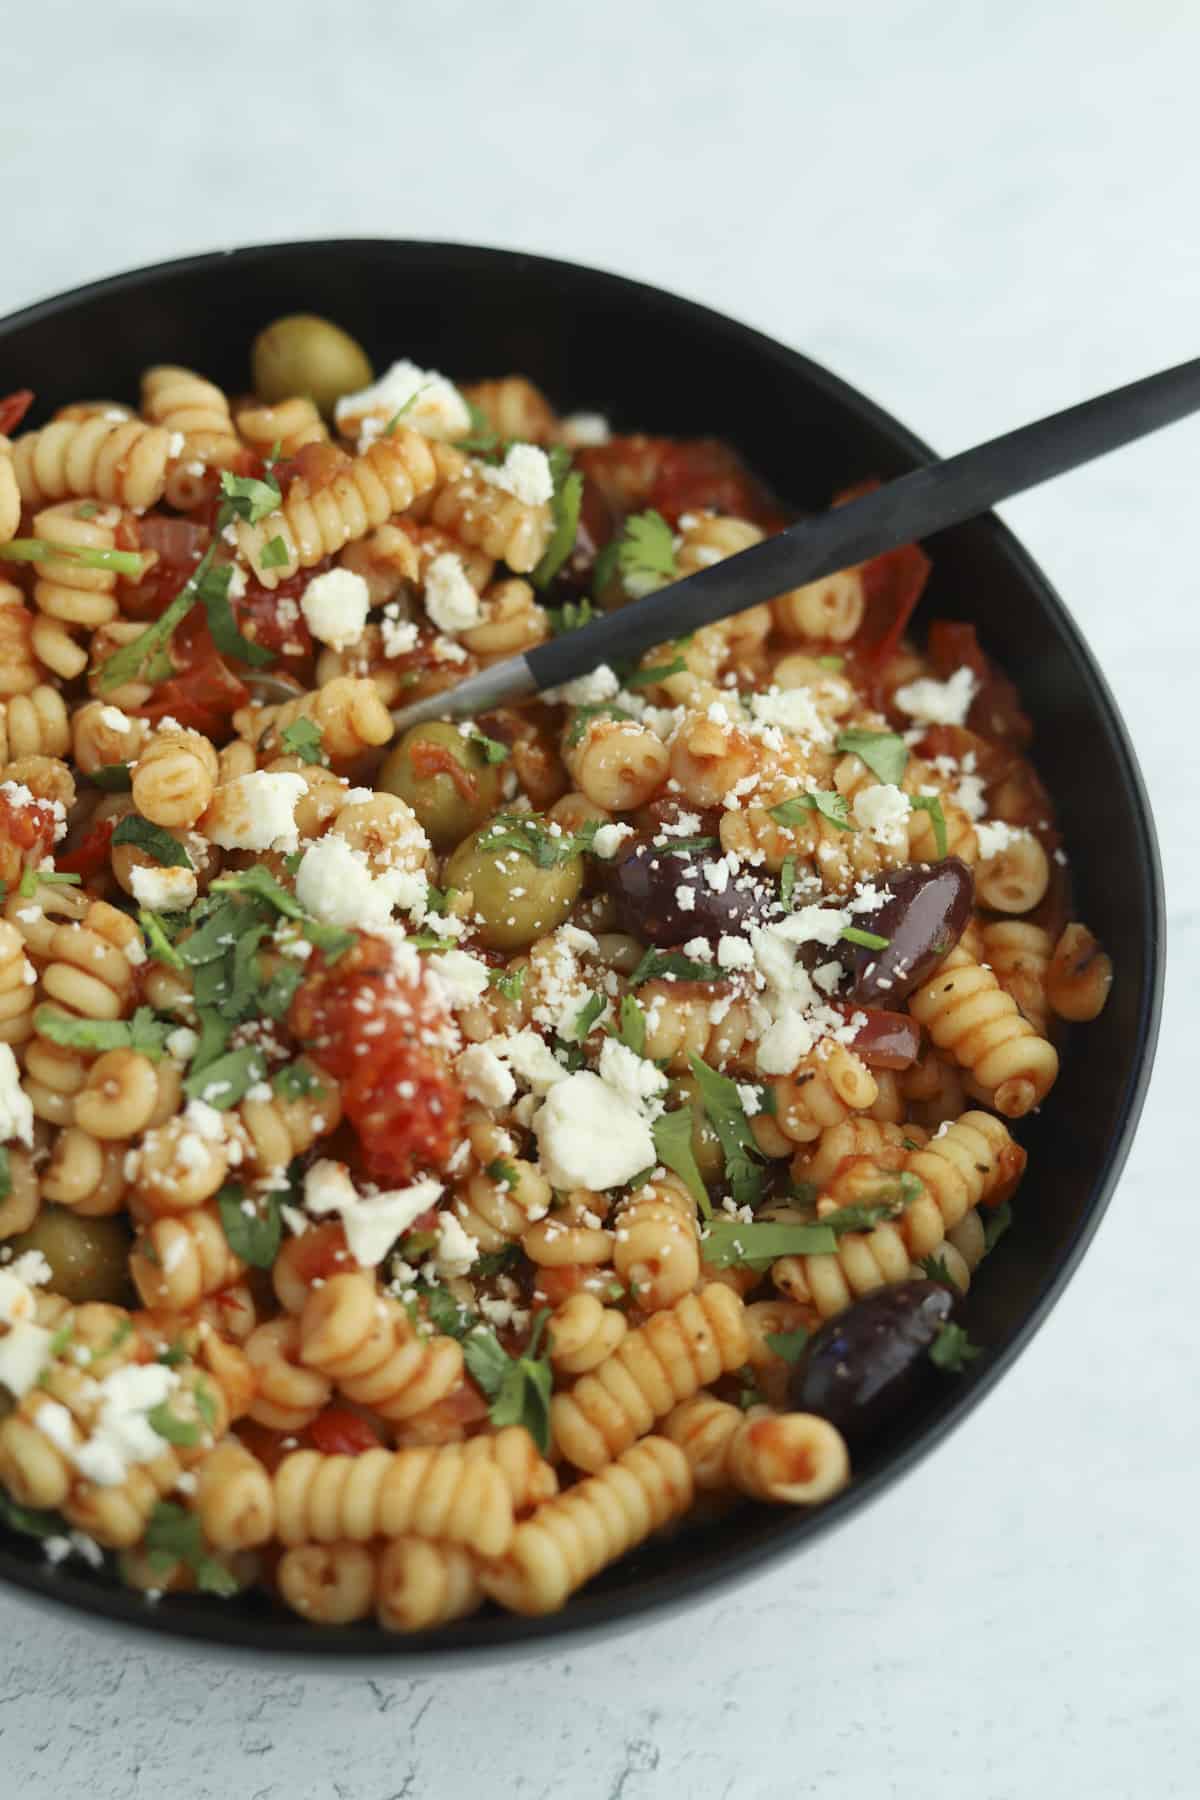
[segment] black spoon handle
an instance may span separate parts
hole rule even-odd
[[[545,643],[394,715],[398,725],[475,710],[566,682],[603,664],[627,663],[652,647],[781,593],[973,517],[1009,498],[1200,410],[1200,359],[1194,359],[1031,423],[950,458],[916,470],[857,499],[813,517],[631,605]]]

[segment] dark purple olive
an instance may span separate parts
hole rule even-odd
[[[884,896],[877,908],[853,914],[854,927],[889,939],[886,949],[857,948],[847,961],[854,980],[848,998],[854,1003],[895,1009],[957,943],[970,918],[974,899],[974,881],[970,867],[954,856],[932,864],[909,864],[872,879],[871,885]]]
[[[747,868],[731,874],[716,842],[686,851],[670,849],[670,840],[664,837],[662,842],[632,842],[606,866],[605,879],[616,902],[621,928],[653,947],[671,947],[700,936],[714,943],[723,935],[745,935],[751,926],[761,922],[775,901],[774,884]],[[705,873],[706,868],[716,869],[719,886],[714,886]]]
[[[948,1288],[928,1280],[910,1280],[879,1287],[828,1321],[810,1340],[792,1375],[790,1394],[793,1407],[825,1417],[852,1443],[866,1441],[913,1402],[932,1368],[927,1351],[952,1313],[954,1297]]]

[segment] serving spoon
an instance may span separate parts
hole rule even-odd
[[[563,684],[600,666],[637,660],[647,649],[785,592],[975,517],[999,503],[1200,410],[1200,357],[1162,371],[1026,425],[942,461],[931,463],[849,502],[812,517],[623,608],[480,671],[457,684],[392,711],[397,732],[426,721],[484,713]],[[252,683],[258,694],[269,698],[272,678],[259,676]]]

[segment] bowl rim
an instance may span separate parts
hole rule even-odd
[[[848,1521],[931,1454],[994,1388],[1028,1347],[1075,1273],[1102,1220],[1123,1170],[1147,1092],[1159,1033],[1165,965],[1165,896],[1157,834],[1144,778],[1111,689],[1071,612],[1043,571],[1008,526],[990,512],[957,529],[986,537],[1017,580],[1031,589],[1076,658],[1088,696],[1120,766],[1139,843],[1138,869],[1146,928],[1146,979],[1140,1001],[1131,1072],[1090,1199],[1056,1266],[1047,1270],[1036,1299],[1008,1342],[984,1358],[904,1444],[813,1515],[787,1515],[779,1529],[760,1542],[731,1543],[715,1567],[648,1575],[633,1598],[582,1591],[560,1613],[542,1618],[485,1615],[487,1634],[474,1642],[471,1619],[415,1639],[388,1636],[365,1626],[318,1633],[301,1621],[239,1618],[218,1605],[185,1615],[154,1608],[137,1591],[99,1585],[67,1565],[24,1563],[0,1545],[0,1578],[31,1603],[47,1599],[72,1617],[146,1646],[146,1634],[196,1652],[283,1662],[297,1671],[338,1674],[387,1666],[406,1674],[550,1656],[647,1624],[715,1598]],[[737,341],[746,354],[801,378],[849,416],[886,438],[898,457],[916,466],[936,456],[927,444],[862,391],[811,358],[750,325],[666,288],[577,262],[529,251],[435,239],[327,236],[201,252],[118,272],[29,303],[0,319],[0,345],[14,331],[49,320],[99,296],[118,294],[162,277],[177,279],[226,267],[235,278],[239,270],[288,253],[418,254],[524,271],[552,283],[556,274],[585,279],[614,298],[679,312],[714,337]]]

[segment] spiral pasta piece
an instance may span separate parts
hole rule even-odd
[[[570,1393],[555,1395],[551,1403],[551,1434],[559,1451],[578,1468],[592,1472],[619,1455],[677,1403],[745,1362],[748,1348],[741,1299],[724,1285],[712,1284],[654,1316],[643,1326],[628,1335],[609,1358],[579,1379]]]
[[[861,570],[856,568],[841,571],[789,591],[775,598],[771,603],[775,624],[784,637],[806,641],[848,642],[856,633],[864,616],[865,600]]]
[[[464,1458],[468,1463],[486,1462],[494,1465],[504,1477],[510,1490],[514,1512],[519,1516],[549,1499],[558,1491],[558,1478],[553,1468],[541,1455],[529,1432],[523,1426],[511,1425],[488,1434],[470,1438],[461,1446]]]
[[[32,1034],[32,1017],[36,976],[33,966],[26,957],[24,941],[15,927],[0,919],[0,1042],[15,1046],[25,1042]]]
[[[537,1510],[532,1517],[517,1526],[505,1560],[483,1565],[480,1578],[486,1593],[510,1610],[534,1616],[560,1610],[569,1596],[600,1570],[689,1508],[694,1490],[688,1461],[678,1446],[661,1437],[648,1437],[624,1451],[618,1459]]]
[[[235,715],[235,727],[258,740],[267,757],[274,755],[284,730],[301,719],[309,719],[321,732],[322,748],[334,761],[351,759],[369,749],[389,742],[394,730],[391,717],[374,684],[369,678],[338,677],[325,686],[278,707],[245,710]]]
[[[1046,1036],[1049,1019],[1047,980],[1053,945],[1052,937],[1042,927],[1023,920],[1002,920],[987,924],[982,929],[979,959],[990,967],[1002,988],[1014,999],[1023,1015],[1041,1036]]]
[[[310,1622],[326,1625],[348,1624],[368,1616],[375,1602],[377,1578],[377,1556],[369,1546],[350,1542],[335,1542],[327,1544],[303,1544],[287,1549],[279,1560],[275,1578],[280,1596],[292,1610]]]
[[[73,495],[140,509],[152,507],[164,496],[171,435],[162,428],[127,418],[113,420],[102,414],[79,421],[59,419],[37,431],[23,434],[12,443],[12,462],[24,504],[32,508]]]
[[[595,1295],[582,1292],[570,1296],[552,1312],[547,1329],[549,1352],[553,1366],[567,1375],[579,1375],[595,1368],[609,1357],[627,1335],[628,1323],[623,1313],[612,1307],[605,1307]]]
[[[1005,1117],[1022,1117],[1044,1098],[1058,1074],[1058,1053],[1021,1015],[1014,1000],[1001,987],[992,971],[973,961],[959,945],[940,965],[933,975],[909,997],[910,1014],[927,1029],[934,1044],[948,1051],[992,1097],[992,1103]]]
[[[383,1630],[405,1633],[423,1632],[471,1615],[483,1603],[484,1595],[475,1558],[467,1551],[455,1545],[434,1543],[415,1536],[400,1536],[386,1543],[377,1558],[375,1595],[376,1617]]]
[[[261,1424],[284,1432],[299,1432],[318,1415],[330,1399],[333,1384],[323,1373],[302,1363],[303,1341],[300,1323],[294,1316],[285,1315],[258,1325],[246,1340],[245,1353],[254,1372],[255,1390],[248,1409],[251,1417]]]
[[[997,1204],[1011,1193],[1021,1179],[1027,1159],[1025,1150],[1014,1141],[1003,1121],[981,1111],[970,1111],[938,1132],[924,1147],[906,1154],[905,1167],[920,1179],[926,1197],[937,1206],[944,1234],[958,1226],[969,1211],[980,1204]],[[926,1246],[918,1247],[914,1236],[914,1254],[923,1254]]]
[[[270,1478],[260,1462],[234,1438],[227,1439],[208,1452],[198,1464],[190,1504],[199,1519],[206,1541],[217,1549],[238,1550],[253,1548],[268,1542],[274,1532],[274,1494]]]
[[[669,1173],[637,1189],[617,1210],[612,1260],[618,1275],[628,1284],[640,1310],[651,1312],[670,1306],[695,1287],[701,1271],[695,1200],[681,1178]]]
[[[307,1057],[300,1057],[296,1064],[300,1084],[307,1090],[288,1098],[273,1092],[270,1099],[246,1097],[236,1110],[243,1141],[243,1165],[249,1170],[265,1173],[284,1169],[296,1157],[309,1150],[318,1139],[334,1131],[342,1118],[341,1096],[337,1083]]]
[[[1074,922],[1065,927],[1056,945],[1047,971],[1046,990],[1051,1008],[1058,1017],[1074,1021],[1086,1021],[1096,1018],[1106,1003],[1113,979],[1113,964],[1093,934],[1082,924]]]
[[[21,495],[13,462],[11,442],[0,434],[0,544],[7,543],[15,536],[19,525],[21,509]]]
[[[39,665],[33,650],[31,638],[33,619],[25,605],[22,590],[0,576],[0,704],[15,695],[28,693],[39,684]]]
[[[692,1057],[696,1055],[711,1066],[751,1073],[753,1066],[750,1010],[744,998],[733,993],[714,995],[711,985],[655,978],[638,988],[638,998],[646,1017],[645,1057],[664,1063],[673,1073],[690,1073]]]
[[[769,1502],[797,1505],[816,1505],[830,1498],[849,1482],[850,1464],[846,1444],[834,1424],[813,1414],[791,1412],[751,1417],[734,1434],[728,1450],[728,1470],[735,1485],[746,1495]]]
[[[506,564],[517,575],[527,574],[536,567],[547,545],[551,528],[551,510],[547,503],[530,504],[487,482],[478,466],[460,461],[456,472],[446,456],[446,446],[439,446],[439,463],[444,479],[434,498],[430,514],[433,523],[451,532],[465,544],[482,550]]]
[[[140,752],[132,773],[132,792],[135,809],[153,823],[165,827],[187,828],[195,825],[211,802],[218,776],[218,758],[210,740],[193,730],[166,730],[154,736]]]
[[[302,1361],[334,1382],[347,1397],[368,1406],[388,1420],[405,1420],[437,1403],[462,1382],[464,1367],[462,1349],[454,1339],[439,1335],[421,1337],[402,1306],[377,1294],[373,1275],[363,1273],[334,1274],[308,1295],[300,1321],[299,1331]]]
[[[488,426],[502,440],[517,440],[539,444],[547,442],[554,436],[558,422],[553,409],[541,390],[525,376],[512,375],[465,385],[461,391],[465,400],[482,414]]]
[[[774,1100],[770,1113],[778,1130],[790,1141],[801,1144],[811,1142],[855,1112],[867,1110],[879,1096],[877,1080],[860,1058],[843,1044],[823,1044],[803,1058],[789,1076],[771,1078],[768,1084]]]
[[[205,1296],[229,1286],[244,1274],[246,1265],[228,1246],[217,1207],[205,1204],[175,1217],[157,1218],[141,1232],[130,1255],[130,1274],[146,1307],[178,1312],[192,1307]]]
[[[243,521],[236,527],[239,549],[263,586],[272,589],[302,568],[309,568],[412,505],[413,501],[431,490],[439,478],[461,467],[464,459],[444,445],[434,447],[420,434],[400,425],[389,435],[376,439],[362,455],[346,460],[323,486],[315,487],[301,475],[292,483],[279,509],[253,525]],[[269,544],[276,546],[272,560],[264,562],[263,554]]]
[[[323,1455],[315,1451],[297,1451],[284,1458],[274,1476],[278,1537],[285,1545],[346,1540],[364,1544],[374,1537],[397,1538],[408,1534],[465,1546],[482,1556],[503,1556],[513,1535],[513,1509],[510,1488],[501,1470],[486,1459],[468,1460],[459,1446],[397,1450],[369,1450],[357,1456]]]
[[[236,427],[242,438],[257,451],[267,454],[278,448],[278,455],[291,459],[304,444],[328,441],[328,432],[313,401],[309,397],[297,396],[274,404],[255,404],[239,408],[236,414]]]

